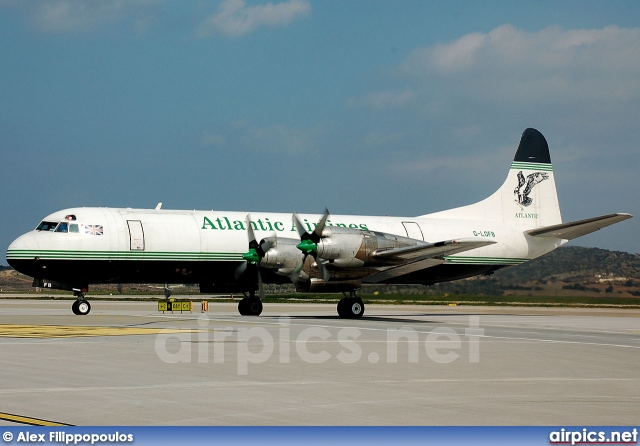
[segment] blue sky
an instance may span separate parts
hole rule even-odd
[[[549,142],[564,221],[627,211],[637,217],[580,239],[572,244],[639,253],[640,79],[640,4],[636,1],[438,2],[412,1],[278,1],[48,0],[0,0],[0,185],[2,191],[0,247],[32,228],[49,212],[74,206],[153,207],[160,201],[169,209],[212,209],[245,211],[322,212],[325,206],[333,213],[412,216],[468,204],[486,197],[503,183],[523,129],[538,128]]]

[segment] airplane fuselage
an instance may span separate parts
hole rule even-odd
[[[6,257],[13,268],[35,278],[61,282],[81,288],[93,283],[188,283],[210,285],[231,285],[233,274],[247,249],[247,213],[237,212],[154,210],[106,208],[74,208],[55,212],[42,220],[51,224],[43,229],[31,231],[17,239],[10,247]],[[497,222],[444,219],[332,215],[326,223],[329,228],[349,228],[355,231],[376,232],[432,242],[463,237],[483,238],[497,243],[464,254],[446,256],[444,264],[389,279],[384,283],[430,283],[467,277],[518,264],[548,252],[560,244],[561,240],[549,240],[546,246],[531,243],[526,235],[512,226]],[[292,239],[298,238],[291,214],[275,213],[253,213],[251,217],[257,239],[273,236]],[[321,215],[300,215],[301,220],[311,233]],[[270,273],[264,280],[276,283],[289,283],[288,277]],[[61,223],[67,223],[62,230],[57,226]],[[352,268],[365,267],[354,264]]]

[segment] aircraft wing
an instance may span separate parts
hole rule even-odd
[[[587,219],[539,228],[526,231],[528,235],[536,237],[550,237],[569,240],[582,236],[627,219],[632,218],[632,215],[624,213],[616,213]]]
[[[462,238],[460,239],[443,241],[434,243],[426,243],[413,246],[404,247],[380,251],[373,253],[374,258],[385,259],[408,262],[455,254],[495,243],[497,242],[479,238]]]
[[[493,244],[497,242],[479,238],[462,238],[462,239],[442,241],[442,242],[419,244],[419,245],[393,249],[382,251],[375,254],[377,258],[398,261],[402,264],[384,269],[377,273],[370,276],[363,281],[367,283],[380,283],[392,278],[411,273],[412,272],[436,266],[445,262],[442,256],[450,255]]]

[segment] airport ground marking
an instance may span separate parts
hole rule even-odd
[[[12,422],[22,424],[37,426],[73,426],[73,425],[65,423],[58,422],[36,418],[13,414],[0,412],[0,420],[3,420]]]
[[[78,326],[56,325],[30,325],[8,324],[0,324],[0,337],[23,338],[62,338],[85,337],[116,336],[146,335],[188,333],[192,333],[204,331],[200,329],[155,328],[121,327],[95,326]]]

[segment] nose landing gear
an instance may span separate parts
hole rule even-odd
[[[238,310],[240,315],[259,316],[263,309],[263,305],[260,298],[255,296],[255,292],[250,292],[249,296],[245,296],[238,304]]]
[[[75,315],[86,315],[90,312],[91,308],[90,304],[84,297],[84,293],[80,291],[74,291],[74,295],[76,296],[76,299],[72,305],[72,310]]]

